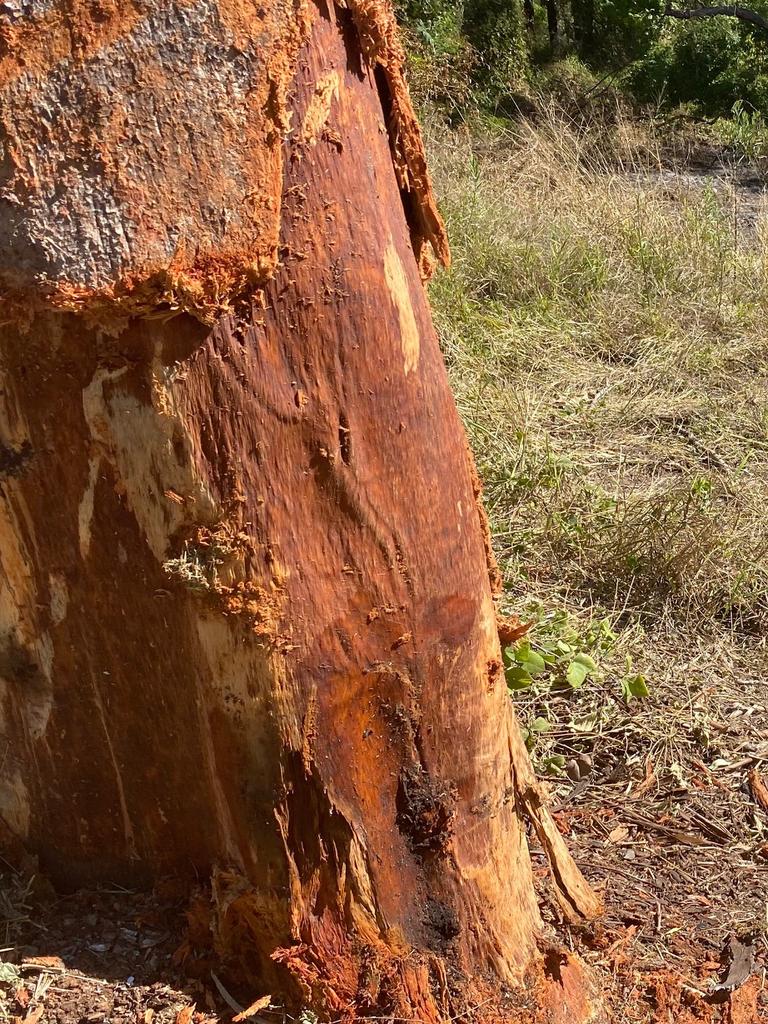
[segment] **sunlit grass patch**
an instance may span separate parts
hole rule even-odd
[[[624,621],[704,623],[751,635],[768,624],[768,581],[763,507],[768,494],[768,340],[764,327],[768,301],[765,236],[762,209],[748,232],[740,221],[738,195],[726,177],[697,180],[662,169],[659,140],[626,127],[583,129],[553,115],[537,126],[524,124],[490,138],[432,130],[433,165],[453,247],[453,268],[438,275],[431,288],[435,315],[460,408],[472,439],[509,595],[601,606]]]

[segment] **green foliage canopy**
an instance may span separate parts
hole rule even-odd
[[[666,0],[399,0],[401,16],[423,61],[436,60],[442,69],[436,77],[456,87],[457,68],[467,80],[463,96],[487,108],[503,108],[509,98],[517,99],[527,83],[558,82],[564,75],[556,68],[563,60],[570,61],[564,84],[602,80],[605,76],[636,102],[663,108],[688,107],[694,115],[729,116],[735,104],[764,114],[768,109],[768,31],[732,16],[679,20],[666,16]],[[768,0],[753,0],[752,9],[768,18]],[[696,0],[677,0],[680,8],[698,8]],[[586,69],[582,75],[574,70],[579,63]]]

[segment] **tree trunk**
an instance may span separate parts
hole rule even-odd
[[[390,11],[374,0],[318,8],[297,0],[154,0],[81,2],[6,23],[0,42],[3,97],[4,201],[0,206],[0,266],[4,283],[0,338],[0,680],[4,753],[0,769],[0,810],[9,834],[36,854],[53,881],[69,887],[106,879],[146,885],[163,875],[212,876],[212,918],[218,948],[232,972],[290,1001],[339,1016],[375,1010],[432,1021],[456,1012],[492,982],[513,984],[540,967],[540,926],[522,818],[530,817],[552,862],[554,887],[569,918],[593,914],[597,903],[570,860],[536,786],[506,695],[495,619],[493,566],[475,472],[451,396],[419,273],[448,251],[430,187]],[[539,995],[577,1019],[588,1011],[578,967],[568,961]]]
[[[535,29],[535,13],[534,0],[523,0],[523,8],[527,31],[530,33],[534,33]]]
[[[559,17],[557,4],[557,0],[546,0],[546,4],[548,31],[550,45],[553,50],[557,49],[559,30]]]
[[[575,41],[580,54],[586,56],[591,56],[594,51],[595,29],[595,17],[594,0],[578,0],[577,4],[572,2]]]

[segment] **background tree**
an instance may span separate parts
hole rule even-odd
[[[559,14],[557,0],[546,0],[547,27],[550,45],[553,51],[557,49],[559,34]]]
[[[593,54],[595,45],[595,0],[571,0],[574,31],[574,42],[580,53],[586,57]]]
[[[626,101],[668,110],[686,104],[692,112],[709,116],[730,116],[735,103],[757,112],[765,109],[768,97],[768,6],[761,0],[753,6],[668,5],[659,0],[526,0],[522,13],[516,3],[490,3],[486,0],[444,0],[439,18],[434,13],[434,1],[410,0],[403,12],[406,23],[426,27],[426,51],[444,70],[454,64],[463,44],[469,44],[477,59],[459,61],[469,81],[463,90],[449,81],[453,104],[468,107],[473,99],[480,106],[513,114],[528,110],[523,94],[531,90],[558,97],[569,91],[573,102],[598,82],[607,82],[620,89]],[[439,89],[425,91],[439,100]],[[450,53],[451,60],[441,61],[440,55]]]
[[[481,88],[491,101],[509,91],[515,83],[523,79],[527,70],[529,57],[528,46],[525,36],[523,12],[520,0],[476,0],[463,8],[462,31],[479,56],[476,75]]]

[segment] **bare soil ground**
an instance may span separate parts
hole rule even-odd
[[[49,889],[36,890],[34,877],[24,882],[19,876],[5,875],[6,946],[0,976],[0,1020],[42,1022],[46,1024],[95,1024],[99,1022],[149,1024],[188,1024],[192,1017],[186,1008],[198,1006],[204,1011],[194,1017],[195,1021],[220,1020],[212,991],[174,967],[174,953],[180,944],[183,925],[181,907],[157,894],[142,894],[109,887],[57,898]]]
[[[609,754],[600,751],[605,736],[583,734],[575,739],[582,752],[593,750],[592,770],[584,780],[550,787],[556,820],[584,872],[605,900],[605,916],[592,927],[572,930],[561,918],[549,891],[547,858],[530,836],[533,859],[544,915],[562,941],[579,952],[606,985],[616,1024],[683,1021],[753,1023],[768,1019],[764,922],[768,889],[768,792],[763,793],[755,770],[766,747],[768,720],[764,709],[746,728],[741,710],[762,696],[756,690],[727,716],[708,764],[692,755],[681,772],[657,772],[650,756],[639,762],[633,752],[633,722],[613,726]],[[177,963],[185,932],[185,901],[170,898],[168,887],[154,893],[134,893],[114,886],[56,897],[48,888],[7,872],[4,881],[5,946],[0,965],[0,1022],[35,1024],[224,1024],[260,995],[241,991],[214,973],[205,961],[184,966]],[[262,1009],[252,1019],[264,1022],[294,1022],[278,1005]]]
[[[575,759],[588,755],[591,769],[582,781],[559,782],[551,786],[556,820],[582,870],[605,900],[606,914],[597,928],[598,948],[588,949],[594,937],[575,936],[573,940],[588,960],[617,973],[617,985],[636,997],[617,1007],[617,1022],[665,1018],[655,986],[668,974],[668,987],[700,1004],[690,1019],[708,1020],[721,1000],[758,993],[746,1021],[768,1020],[768,988],[766,984],[768,908],[768,715],[764,678],[755,676],[748,665],[723,665],[717,685],[696,691],[697,658],[680,668],[687,673],[688,701],[675,701],[668,692],[666,707],[657,699],[652,713],[666,722],[662,729],[646,720],[650,709],[636,706],[624,715],[613,715],[609,726],[586,733],[560,733],[552,745]],[[665,729],[675,742],[674,761],[666,759],[661,733]],[[747,949],[742,967],[733,964],[740,944]],[[708,721],[712,736],[701,736],[702,721]],[[544,873],[544,855],[535,853],[535,859]],[[612,956],[618,951],[621,963],[617,966]]]

